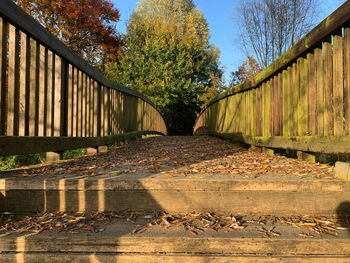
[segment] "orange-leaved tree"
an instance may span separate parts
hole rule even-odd
[[[119,21],[120,15],[118,11],[109,0],[13,0],[29,14],[32,16],[46,28],[81,56],[86,59],[91,63],[95,65],[105,65],[106,62],[112,61],[116,61],[123,45],[122,37],[116,31],[115,23]]]

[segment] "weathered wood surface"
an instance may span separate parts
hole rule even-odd
[[[209,132],[201,131],[206,135],[212,135],[225,138],[259,147],[264,147],[280,149],[294,150],[298,150],[306,152],[312,152],[330,154],[348,154],[350,151],[350,136],[307,136],[303,137],[295,136],[284,137],[280,136],[262,137],[255,137],[247,135],[243,135],[240,133],[227,133],[225,134],[221,133]]]
[[[103,146],[107,145],[111,145],[117,142],[138,137],[144,135],[166,135],[157,131],[141,131],[137,132],[133,132],[107,136],[97,137],[51,137],[29,136],[0,136],[0,153],[3,155],[14,155],[27,154],[39,152],[59,152],[67,150],[78,149],[83,148]]]
[[[287,139],[294,135],[309,142],[309,137],[312,136],[312,142],[316,144],[318,139],[322,145],[338,142],[338,138],[344,138],[350,135],[350,51],[350,32],[349,28],[350,20],[350,2],[348,1],[339,8],[319,25],[268,67],[251,80],[236,86],[219,95],[204,108],[197,119],[194,129],[194,133],[199,133],[220,134],[224,136],[231,134],[242,134],[242,141],[255,145],[256,141],[249,138],[265,138],[256,146],[273,147],[297,150],[305,149],[302,143]],[[336,153],[338,148],[333,145],[328,145],[331,150],[318,147],[305,147],[310,150]],[[235,114],[225,115],[226,121],[232,125],[222,130],[221,115],[223,111]],[[340,153],[350,153],[350,148],[337,144]],[[252,135],[251,131],[246,127],[252,127],[252,123],[256,125],[256,134]],[[248,96],[252,92],[256,92],[256,106],[254,100],[254,96]],[[277,143],[271,143],[268,138],[274,138],[273,142],[280,138]],[[237,103],[226,104],[229,98]],[[326,136],[333,138],[325,141]],[[286,143],[285,148],[282,143]]]

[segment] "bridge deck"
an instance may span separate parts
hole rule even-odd
[[[107,152],[79,158],[50,165],[42,165],[32,168],[0,173],[0,178],[47,179],[59,179],[120,178],[221,178],[240,179],[249,178],[275,178],[298,178],[302,179],[311,178],[318,179],[323,178],[330,179],[334,178],[333,168],[332,166],[298,160],[279,155],[271,155],[253,151],[217,138],[201,136],[197,137],[189,137],[171,136],[169,137],[156,137],[135,141],[131,141]]]

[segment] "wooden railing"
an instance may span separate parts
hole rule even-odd
[[[89,65],[10,0],[0,0],[0,151],[0,155],[23,154],[39,152],[58,151],[69,149],[88,147],[94,147],[111,143],[120,137],[120,134],[130,133],[139,135],[149,133],[167,134],[166,126],[161,115],[155,106],[150,100],[139,93],[107,79],[99,72]]]
[[[229,89],[210,102],[200,114],[196,122],[194,129],[195,134],[214,134],[227,137],[256,146],[297,150],[309,152],[317,152],[337,154],[350,153],[350,0],[339,8],[302,39],[268,67],[251,80]]]

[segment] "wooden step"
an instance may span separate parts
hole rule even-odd
[[[224,178],[213,175],[202,178],[145,178],[125,177],[81,179],[34,179],[16,178],[0,179],[0,211],[7,212],[23,213],[49,211],[67,211],[80,212],[99,211],[144,210],[148,211],[163,210],[170,212],[210,211],[224,213],[235,213],[290,214],[336,214],[350,199],[350,182],[337,179],[298,179],[264,176],[259,179],[244,179]]]

